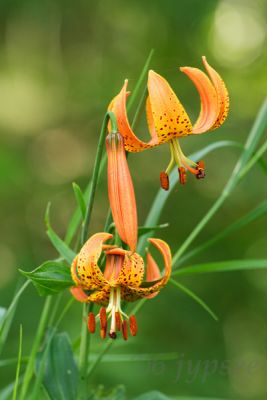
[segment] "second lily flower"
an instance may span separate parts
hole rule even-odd
[[[169,174],[175,164],[177,165],[181,184],[186,183],[186,168],[199,179],[205,177],[204,168],[204,162],[200,161],[196,163],[186,157],[182,152],[178,138],[194,134],[199,134],[216,129],[224,122],[227,116],[229,107],[229,98],[227,90],[223,81],[220,76],[208,63],[205,57],[203,57],[203,63],[208,75],[196,68],[186,67],[179,68],[193,81],[199,93],[201,102],[201,108],[199,117],[193,126],[185,110],[170,86],[164,78],[152,70],[149,71],[148,82],[148,94],[146,105],[147,120],[151,138],[150,142],[144,142],[137,137],[131,128],[128,120],[126,108],[126,100],[128,95],[127,88],[128,81],[126,79],[121,91],[112,101],[109,106],[109,110],[114,112],[116,116],[119,130],[123,137],[124,141],[125,149],[130,152],[139,152],[168,142],[170,147],[171,157],[170,161],[165,171],[160,174],[161,185],[163,189],[168,190],[169,186]]]

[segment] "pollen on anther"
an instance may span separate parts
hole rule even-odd
[[[116,312],[115,314],[116,330],[119,331],[121,330],[121,316],[119,312]]]
[[[187,177],[185,168],[184,167],[180,167],[179,169],[178,167],[179,177],[180,184],[184,185],[185,184],[186,184]]]
[[[205,169],[205,165],[203,160],[199,160],[201,161],[197,162],[197,169],[198,173],[196,174],[196,178],[199,179],[204,179],[205,177],[205,172],[204,167]]]
[[[107,326],[107,318],[106,311],[105,307],[101,307],[99,312],[100,324],[101,330],[106,330]]]
[[[132,315],[129,317],[130,331],[132,335],[132,336],[136,336],[138,329],[136,317],[133,315]]]
[[[124,340],[127,340],[128,338],[128,325],[126,320],[125,319],[122,323],[122,333]]]
[[[169,178],[168,174],[164,171],[160,173],[160,182],[161,188],[165,190],[169,190]]]
[[[95,317],[95,316],[91,311],[88,315],[88,329],[90,333],[95,333],[96,324]]]

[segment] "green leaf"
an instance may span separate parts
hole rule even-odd
[[[68,246],[70,244],[77,230],[82,218],[79,205],[77,206],[70,220],[65,237],[65,242]],[[89,182],[87,186],[83,195],[86,204],[88,201],[91,189],[91,182]],[[100,169],[100,176],[103,172],[106,164],[107,158],[108,157],[104,156],[101,162]]]
[[[19,348],[17,360],[16,376],[15,381],[13,392],[12,400],[16,400],[17,398],[17,394],[19,382],[20,369],[21,365],[22,351],[22,336],[23,334],[22,325],[20,325],[19,340]]]
[[[169,227],[169,223],[165,223],[163,224],[152,226],[142,226],[138,227],[138,232],[139,236],[141,236],[147,233],[152,232],[153,232],[159,229],[163,229]]]
[[[172,276],[183,275],[189,275],[216,272],[236,271],[240,270],[267,269],[267,259],[259,259],[253,260],[249,259],[245,260],[233,260],[216,262],[204,263],[182,268],[177,270],[172,273]]]
[[[84,221],[86,214],[86,204],[83,193],[82,192],[79,186],[74,181],[73,184],[72,184],[76,200],[78,205],[81,212],[81,214]]]
[[[44,373],[43,384],[51,399],[56,400],[77,400],[78,370],[73,355],[69,338],[66,332],[65,332],[54,335],[50,343],[47,359],[46,366]]]
[[[19,270],[24,276],[31,280],[34,285],[38,291],[40,295],[45,295],[54,294],[58,293],[67,288],[73,285],[73,281],[71,277],[70,268],[66,266],[63,262],[57,261],[46,261],[34,270],[30,272]]]
[[[170,280],[170,284],[171,283],[182,291],[198,303],[203,309],[209,313],[212,318],[216,321],[218,321],[218,317],[216,315],[210,308],[202,299],[189,289],[183,285],[171,278]]]
[[[2,318],[0,322],[0,354],[2,351],[5,343],[13,320],[18,302],[21,296],[29,285],[30,281],[26,281],[19,289],[16,289],[15,295],[10,305],[4,315],[2,315]]]
[[[134,398],[134,400],[169,400],[172,398],[168,397],[162,393],[157,391],[151,391],[146,393],[145,393],[139,396]]]
[[[47,234],[51,242],[62,257],[70,264],[71,264],[76,255],[73,250],[71,250],[68,246],[55,232],[52,228],[50,222],[50,211],[51,203],[48,203],[45,215],[45,221],[47,228]]]
[[[227,227],[216,235],[215,235],[210,239],[196,247],[189,252],[185,254],[182,258],[180,258],[173,268],[175,268],[180,265],[185,261],[202,252],[213,245],[226,237],[231,234],[246,226],[260,217],[267,213],[267,201],[265,201],[239,219],[234,222]]]
[[[4,317],[6,313],[7,309],[6,311],[6,308],[2,307],[0,307],[0,326],[1,324],[1,323],[4,319]]]

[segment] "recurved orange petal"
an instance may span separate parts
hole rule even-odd
[[[95,289],[99,289],[103,287],[107,284],[102,272],[97,264],[99,258],[102,251],[102,244],[106,241],[112,237],[112,235],[104,232],[98,233],[89,238],[80,251],[74,262],[72,267],[75,272],[75,264],[76,266],[76,273],[79,280],[82,286],[89,290]]]
[[[205,57],[201,58],[210,78],[210,80],[207,75],[197,68],[185,67],[179,69],[186,74],[192,81],[195,85],[199,93],[201,102],[201,110],[198,118],[193,127],[193,133],[197,134],[216,129],[224,122],[227,116],[229,108],[229,99],[228,92],[224,83],[224,82],[220,76],[208,63]]]
[[[147,287],[138,287],[138,288],[131,286],[126,287],[122,289],[122,298],[128,301],[134,301],[140,298],[146,297],[155,293],[159,291],[163,287],[165,286],[169,279],[171,274],[171,269],[172,263],[171,252],[169,247],[167,243],[162,240],[153,238],[148,240],[159,250],[163,257],[164,262],[165,270],[164,276],[159,280],[155,281],[154,285]]]
[[[133,184],[126,158],[123,140],[122,136],[118,133],[110,133],[107,137],[106,142],[108,161],[108,192],[111,210],[114,222],[120,236],[123,241],[128,244],[131,250],[134,251],[136,247],[138,226],[137,219],[137,212],[135,196]]]
[[[81,287],[72,287],[70,290],[75,299],[81,302],[86,303],[92,302],[103,305],[107,303],[109,298],[110,291],[110,287],[111,286],[107,285],[101,289],[96,291],[89,295],[87,295]]]
[[[219,109],[218,96],[216,91],[214,87],[209,79],[206,74],[197,68],[187,67],[181,67],[180,70],[186,74],[192,81],[196,87],[199,93],[201,102],[201,108],[199,116],[196,122],[193,126],[193,134],[199,134],[208,131],[214,125],[219,113]]]
[[[147,112],[150,131],[152,137],[155,141],[155,130],[156,132],[158,140],[158,144],[164,143],[175,137],[185,136],[193,132],[190,120],[185,110],[167,81],[161,76],[150,69],[148,79],[148,88],[149,96],[147,104]],[[153,117],[153,123],[150,121]]]
[[[212,81],[216,91],[218,100],[219,108],[219,112],[216,120],[212,127],[209,129],[211,130],[215,129],[222,125],[226,118],[228,114],[229,108],[229,95],[225,84],[223,80],[219,74],[209,65],[206,59],[203,55],[202,60],[204,65]]]
[[[148,251],[147,255],[146,274],[146,282],[151,282],[159,280],[161,277],[161,273],[157,263],[156,262],[151,254]],[[152,298],[156,296],[159,292],[156,292],[156,293],[148,295],[147,298],[151,299]]]
[[[139,139],[134,133],[130,126],[128,119],[126,107],[126,100],[128,95],[127,88],[128,80],[125,80],[124,84],[119,94],[113,99],[109,105],[108,110],[114,112],[117,122],[119,132],[121,133],[124,139],[124,145],[126,150],[130,152],[139,152],[151,147],[151,143],[146,143]]]

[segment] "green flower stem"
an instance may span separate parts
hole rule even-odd
[[[101,162],[102,154],[106,136],[108,122],[111,121],[111,128],[112,132],[117,132],[117,127],[116,118],[113,112],[107,112],[104,118],[102,125],[98,146],[95,160],[93,172],[89,198],[87,206],[86,213],[82,230],[81,237],[81,241],[83,245],[87,239],[88,233],[89,224],[91,217],[96,190],[98,181],[99,173]]]
[[[20,400],[24,400],[27,394],[30,382],[32,378],[34,370],[34,365],[36,357],[37,352],[39,348],[44,332],[47,325],[48,317],[49,319],[50,308],[52,304],[52,297],[48,296],[45,301],[44,306],[35,337],[33,343],[28,363],[26,368],[24,377],[21,390]]]
[[[14,388],[13,393],[12,400],[16,400],[17,398],[17,392],[18,388],[20,371],[22,354],[22,337],[23,333],[22,329],[22,325],[20,325],[19,338],[19,348],[17,360],[16,376]]]
[[[87,396],[87,382],[86,378],[87,366],[88,350],[89,346],[87,324],[84,322],[87,320],[88,310],[88,304],[83,304],[82,309],[82,317],[81,336],[80,349],[79,360],[78,364],[79,364],[79,376],[78,399],[81,400],[86,400]]]

